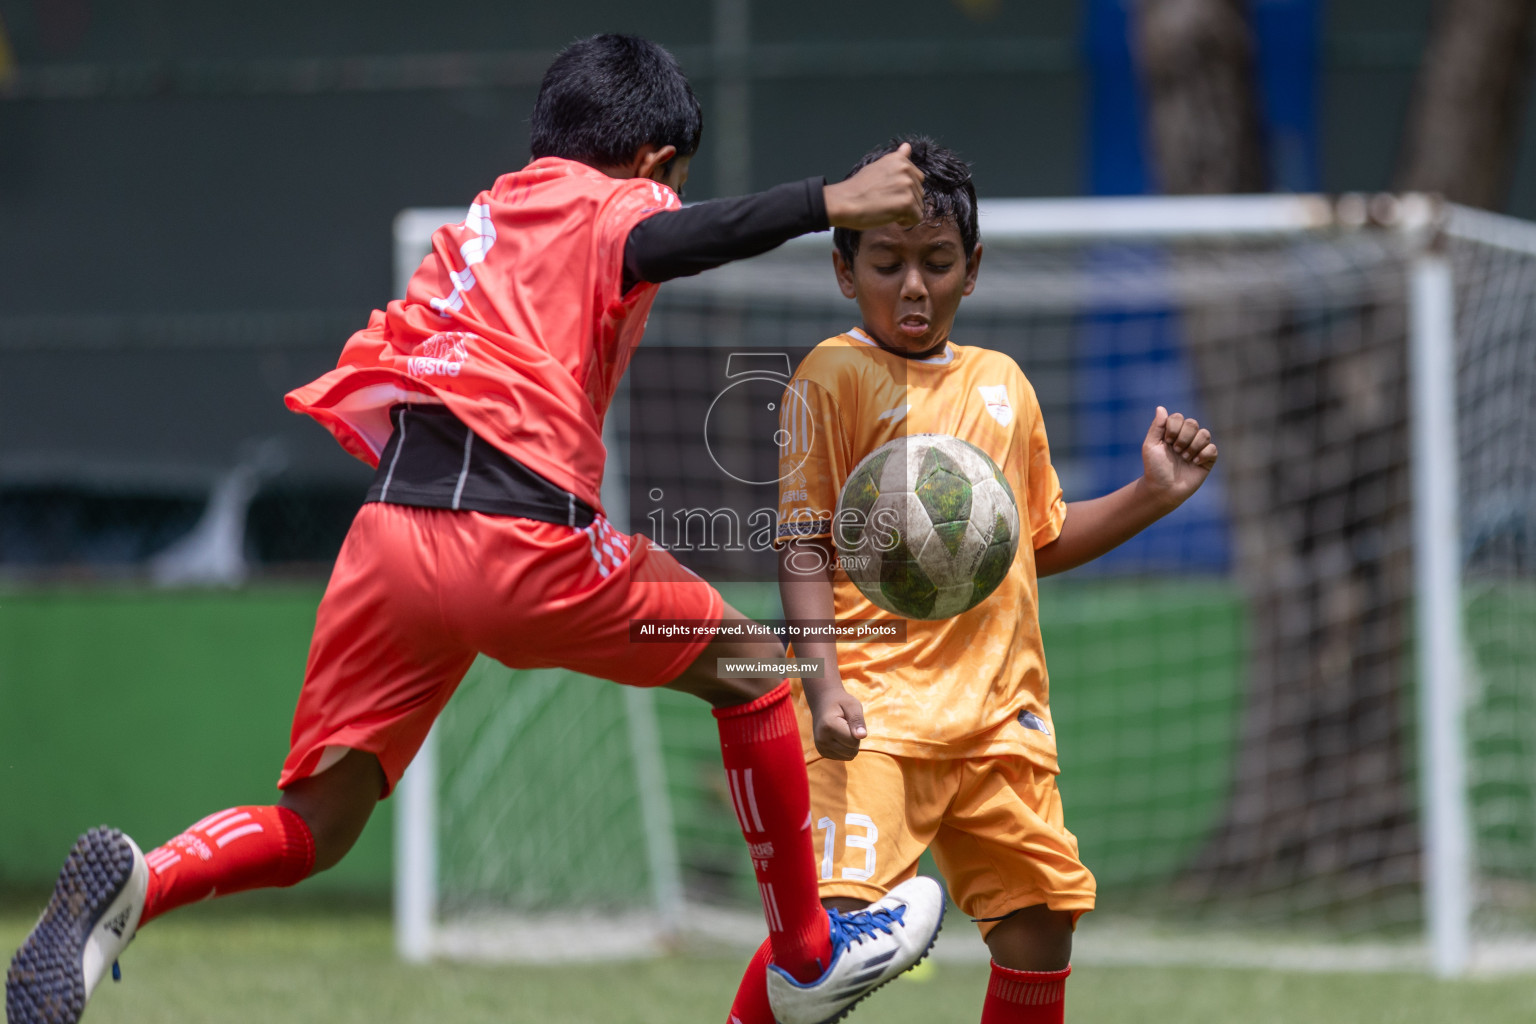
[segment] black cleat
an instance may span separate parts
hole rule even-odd
[[[12,958],[5,982],[6,1024],[76,1024],[88,1000],[134,936],[145,905],[149,871],[143,854],[132,840],[118,830],[102,826],[86,832],[72,848],[59,875],[52,898],[36,926]]]

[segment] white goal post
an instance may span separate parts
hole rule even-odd
[[[1409,463],[1411,483],[1413,631],[1422,867],[1421,892],[1427,964],[1442,977],[1465,974],[1473,962],[1474,839],[1469,800],[1462,527],[1458,505],[1457,281],[1448,243],[1455,239],[1536,259],[1536,224],[1465,209],[1423,195],[1261,196],[983,200],[980,211],[981,236],[986,246],[1091,246],[1101,243],[1234,243],[1333,238],[1364,231],[1388,236],[1405,252]],[[403,958],[417,962],[443,953],[438,921],[438,822],[440,751],[436,729],[399,786],[396,800],[395,903],[397,949]],[[662,936],[680,928],[686,897],[660,736],[650,692],[625,691],[628,753],[644,828],[644,855],[650,879],[649,903]],[[463,217],[462,209],[410,209],[395,221],[395,282],[398,295],[428,249],[432,230]],[[750,290],[751,261],[662,288],[720,295]],[[614,519],[625,525],[623,480],[605,483],[605,498]],[[785,247],[830,247],[824,234]],[[818,271],[830,288],[830,273],[823,261]]]

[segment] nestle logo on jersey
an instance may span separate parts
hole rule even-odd
[[[460,374],[463,363],[469,359],[466,344],[470,339],[481,340],[475,335],[463,332],[447,332],[434,335],[418,345],[407,363],[407,371],[410,375],[419,377],[436,376],[456,377]]]
[[[454,377],[458,376],[463,363],[420,357],[411,357],[408,362],[407,372],[412,376],[422,377],[431,376],[443,376]]]

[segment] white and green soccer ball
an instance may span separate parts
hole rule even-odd
[[[984,451],[958,438],[942,434],[918,434],[889,441],[858,462],[841,491],[833,531],[840,564],[851,580],[870,601],[891,612],[911,619],[934,620],[950,618],[974,607],[994,591],[1008,573],[1018,549],[1020,525],[1016,499],[1002,472]]]

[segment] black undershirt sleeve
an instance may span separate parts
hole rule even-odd
[[[679,277],[694,275],[728,262],[758,255],[802,234],[829,228],[823,195],[824,179],[818,177],[784,184],[760,193],[696,204],[679,210],[657,213],[632,228],[625,245],[623,287],[626,292],[639,282],[660,283]]]

